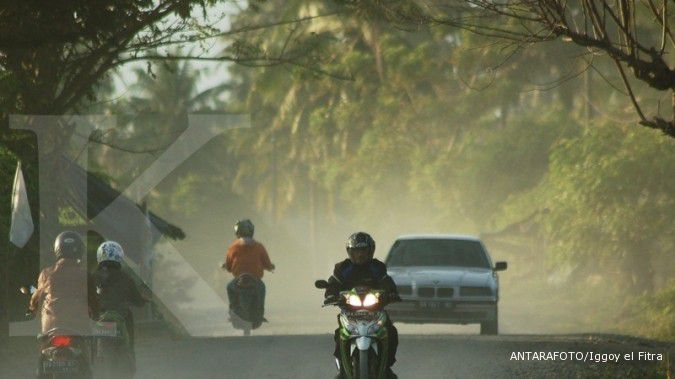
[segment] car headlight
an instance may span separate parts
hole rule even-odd
[[[379,299],[374,294],[370,293],[368,293],[365,297],[362,304],[363,304],[364,307],[369,307],[374,305],[378,303],[379,301]]]
[[[492,296],[493,294],[493,289],[489,287],[467,286],[463,286],[461,287],[460,288],[460,295],[463,296]]]

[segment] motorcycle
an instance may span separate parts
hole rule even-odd
[[[366,287],[357,287],[347,291],[341,291],[338,299],[328,299],[324,302],[324,306],[337,306],[341,309],[339,317],[339,345],[340,359],[336,359],[337,368],[342,378],[351,379],[387,379],[388,355],[388,336],[386,326],[388,319],[388,315],[383,309],[385,304],[391,301],[396,301],[397,297],[390,297],[386,292]],[[318,279],[315,283],[315,288],[324,289],[329,286],[327,281]]]
[[[120,313],[113,311],[107,311],[100,315],[94,326],[95,346],[95,363],[97,370],[97,377],[106,378],[129,378],[133,377],[134,369],[134,357],[124,317]]]
[[[86,353],[88,346],[85,337],[78,335],[79,333],[62,328],[54,328],[44,333],[39,334],[37,338],[40,352],[36,374],[38,378],[64,379],[67,378],[90,379],[92,375],[88,357]],[[19,291],[26,295],[30,295],[35,292],[36,288],[32,286],[30,288],[22,287]],[[30,312],[25,313],[28,318],[35,317],[34,313]]]
[[[242,274],[235,279],[234,289],[233,293],[229,293],[230,302],[236,297],[235,305],[230,308],[229,315],[234,328],[243,330],[243,336],[249,336],[252,330],[257,329],[265,321],[263,313],[263,303],[262,291],[264,291],[264,285],[261,280],[249,274]],[[228,287],[228,292],[232,291]]]

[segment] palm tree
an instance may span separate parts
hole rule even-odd
[[[101,149],[98,162],[107,174],[117,182],[125,183],[138,175],[143,167],[151,163],[157,155],[174,142],[188,127],[188,114],[221,110],[224,106],[224,96],[230,85],[224,82],[205,89],[200,89],[200,78],[209,72],[205,69],[198,69],[186,61],[167,61],[145,69],[137,68],[132,72],[136,80],[126,89],[131,96],[113,106],[111,110],[116,114],[119,127],[100,137],[105,142]],[[181,165],[164,183],[176,185],[176,181],[188,174],[191,168],[196,164],[214,173],[209,180],[222,180],[222,166],[216,158]]]

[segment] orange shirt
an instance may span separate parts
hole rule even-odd
[[[249,273],[261,280],[264,269],[271,270],[273,267],[266,250],[262,244],[252,239],[239,238],[232,243],[227,252],[225,264],[227,271],[232,273],[236,277],[244,273]]]

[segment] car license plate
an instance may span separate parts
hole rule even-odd
[[[43,370],[45,374],[71,373],[78,372],[78,362],[74,360],[48,360],[43,362]]]
[[[95,326],[95,335],[103,337],[117,337],[121,336],[121,332],[117,326],[117,322],[97,322]]]
[[[418,303],[418,307],[422,309],[446,309],[453,308],[453,303],[451,302],[428,301],[427,301],[419,301]]]

